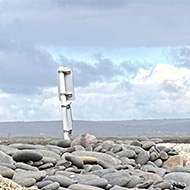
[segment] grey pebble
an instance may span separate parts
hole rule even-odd
[[[43,190],[57,190],[60,186],[58,182],[54,182],[52,183],[47,185],[40,189]]]
[[[143,165],[147,163],[150,157],[150,153],[147,151],[142,151],[136,156],[135,160],[137,164],[139,164]]]

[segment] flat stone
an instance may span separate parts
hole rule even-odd
[[[14,144],[10,144],[9,146],[20,150],[29,149],[37,149],[36,145],[29,144],[25,143],[24,144],[22,143],[16,143]]]
[[[143,141],[142,148],[146,150],[147,150],[151,148],[151,147],[156,145],[155,144],[153,141],[145,141],[144,143]]]
[[[77,166],[77,168],[83,168],[83,164],[84,164],[82,159],[78,156],[68,155],[66,155],[65,158],[66,160],[72,162],[73,165]]]
[[[15,163],[16,168],[23,169],[24,170],[35,171],[39,171],[38,168],[31,166],[27,164],[20,162],[16,162],[18,163]]]
[[[150,153],[147,151],[142,151],[136,156],[135,161],[138,165],[139,164],[143,165],[147,163],[150,157]]]
[[[175,166],[174,169],[173,167],[171,171],[174,172],[185,172],[190,173],[190,168],[179,166]]]
[[[71,185],[76,183],[77,182],[65,176],[61,175],[51,175],[53,176],[49,176],[44,179],[49,180],[50,180],[54,182],[57,182],[61,185],[59,186],[66,187],[67,187]]]
[[[82,184],[94,186],[102,188],[106,188],[107,184],[108,186],[108,181],[105,179],[99,177],[99,176],[91,174],[87,174],[83,175],[78,175],[77,178],[76,178],[79,184]]]
[[[52,183],[52,181],[50,180],[43,180],[45,181],[40,181],[35,184],[37,187],[41,189],[42,188]]]
[[[104,190],[101,188],[97,187],[88,185],[78,184],[74,184],[68,187],[70,188],[68,189],[73,190]]]
[[[58,161],[54,158],[48,157],[44,157],[40,160],[45,164],[48,163],[52,163],[54,166],[57,162]]]
[[[13,159],[18,162],[26,162],[31,160],[33,161],[37,161],[41,160],[43,156],[35,151],[33,150],[20,150],[16,152],[15,152],[13,156]]]
[[[115,167],[119,165],[120,163],[121,165],[121,161],[119,159],[115,158],[114,157],[109,155],[105,153],[96,152],[88,151],[76,151],[78,152],[74,152],[71,154],[78,156],[87,156],[94,157],[98,159],[98,163],[103,167],[106,168]]]
[[[130,181],[131,177],[128,172],[123,170],[124,171],[120,170],[122,171],[117,171],[114,173],[109,173],[103,176],[103,178],[108,180],[108,181],[112,186],[117,185],[122,186],[126,186],[126,184]]]
[[[17,150],[18,149],[8,146],[4,145],[0,145],[0,150],[4,152],[6,154],[12,156]]]
[[[101,145],[103,150],[104,148],[107,152],[108,151],[113,147],[114,142],[112,141],[108,141],[110,140],[106,141],[104,141]]]
[[[98,175],[96,176],[102,177],[107,174],[112,173],[118,172],[117,171],[117,170],[113,168],[109,168],[107,169],[103,169],[92,171],[91,170],[90,174]]]
[[[147,182],[148,180],[155,181],[161,181],[162,179],[159,175],[151,172],[140,172],[140,176],[142,176]]]
[[[0,151],[0,163],[12,164],[16,163],[15,162],[12,157],[6,154],[2,151]]]
[[[190,173],[182,172],[172,172],[168,174],[167,173],[164,177],[164,180],[174,180],[176,182],[181,183],[185,183],[186,185],[190,185]]]
[[[39,170],[42,170],[53,167],[55,165],[52,163],[47,163],[45,164],[44,164],[40,166],[39,165]]]
[[[40,189],[43,190],[57,190],[60,186],[58,182],[54,182],[50,184],[49,184],[42,188]]]
[[[11,169],[7,167],[0,165],[0,174],[4,177],[8,177],[6,178],[12,179],[12,178],[14,174],[14,170]]]
[[[79,157],[83,162],[85,164],[98,164],[98,159],[94,157],[86,156],[79,156]]]
[[[62,139],[64,140],[60,140],[57,142],[57,146],[64,148],[66,148],[70,147],[71,143],[71,141],[66,139]]]
[[[159,183],[155,185],[154,184],[154,188],[167,189],[173,189],[173,185],[169,182],[168,181],[164,181]]]
[[[126,187],[131,188],[133,188],[138,184],[142,183],[142,179],[138,176],[136,175],[132,175],[129,182],[126,184]]]
[[[121,187],[117,185],[113,186],[110,190],[127,190],[129,189],[125,187]]]
[[[44,157],[48,157],[53,158],[57,160],[60,159],[60,155],[56,153],[49,150],[42,149],[39,149],[35,151],[40,154]]]
[[[115,154],[120,157],[134,158],[136,155],[135,151],[128,149],[126,149],[117,153]]]

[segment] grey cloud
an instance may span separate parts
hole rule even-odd
[[[180,1],[180,5],[177,1],[173,2],[166,0],[160,0],[159,2],[142,0],[141,2],[127,1],[117,1],[113,0],[109,1],[85,1],[81,0],[75,1],[54,1],[50,0],[46,1],[27,1],[23,0],[17,1],[2,0],[0,3],[0,28],[5,34],[9,34],[14,40],[14,36],[21,41],[28,42],[32,42],[36,44],[71,46],[103,46],[116,47],[147,46],[159,46],[182,45],[190,45],[190,39],[189,35],[190,27],[189,23],[190,21],[190,2],[184,1]],[[2,40],[3,36],[1,36],[0,39]]]

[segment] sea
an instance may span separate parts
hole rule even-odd
[[[169,119],[147,120],[135,120],[113,121],[93,121],[73,120],[73,132],[72,134],[74,137],[83,134],[87,133],[92,134],[96,136],[103,137],[125,137],[148,136],[152,136],[156,137],[163,136],[167,137],[168,136],[190,136],[190,118],[185,119]],[[62,121],[36,121],[34,122],[0,122],[0,137],[63,137],[63,128]]]

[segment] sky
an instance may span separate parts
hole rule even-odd
[[[190,8],[190,0],[184,0],[66,0],[0,0],[0,121],[31,121],[58,120],[63,119],[57,89],[57,70],[58,66],[72,67],[74,77],[75,99],[72,103],[73,120],[122,120],[143,119],[190,118]]]

